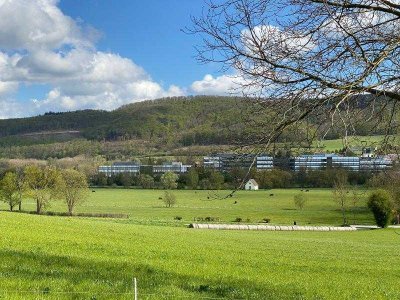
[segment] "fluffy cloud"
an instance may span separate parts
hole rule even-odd
[[[30,107],[23,110],[24,114],[29,114],[53,110],[68,110],[84,108],[93,108],[112,109],[124,104],[136,101],[161,97],[183,95],[184,91],[175,85],[165,88],[153,81],[146,71],[131,60],[112,53],[107,53],[96,50],[95,43],[96,39],[99,35],[94,29],[78,23],[66,15],[57,7],[58,1],[54,0],[0,0],[0,108],[2,112],[0,118],[22,115],[18,110],[22,105],[8,96],[17,90],[20,83],[32,84],[45,83],[53,87],[43,99],[33,99]]]
[[[54,49],[66,44],[78,44],[87,45],[91,42],[82,36],[82,31],[75,21],[69,17],[64,15],[57,7],[57,1],[53,0],[0,0],[0,45],[6,49]]]
[[[231,75],[232,76],[225,75],[214,77],[210,74],[206,74],[202,80],[196,81],[192,83],[191,88],[192,91],[197,94],[212,95],[228,95],[235,94],[239,93],[240,84],[243,83],[243,79],[239,77]]]

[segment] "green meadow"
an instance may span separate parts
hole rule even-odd
[[[127,224],[115,220],[42,216],[2,212],[0,216],[0,253],[0,294],[3,299],[132,299],[132,276],[138,279],[139,299],[398,299],[400,295],[398,284],[400,277],[400,267],[398,263],[398,254],[400,250],[399,235],[392,229],[351,232],[277,232],[198,230],[180,227]]]
[[[348,136],[348,144],[350,148],[354,149],[357,154],[361,153],[362,147],[373,147],[380,146],[386,137],[382,135],[378,135],[374,136]],[[314,146],[322,151],[332,152],[341,150],[344,146],[344,140],[340,139],[336,139],[332,140],[324,140],[314,143]],[[387,137],[387,143],[395,145],[399,143],[399,135],[392,135]]]
[[[272,224],[291,224],[295,221],[300,225],[339,225],[343,223],[339,207],[333,200],[332,189],[318,189],[302,190],[308,199],[305,207],[302,211],[295,208],[293,198],[294,194],[301,193],[301,189],[282,189],[251,191],[238,191],[231,197],[226,198],[231,191],[226,190],[218,191],[205,191],[179,190],[173,191],[177,199],[176,207],[166,208],[162,200],[163,190],[122,189],[93,189],[88,200],[76,208],[77,213],[109,213],[128,214],[129,218],[126,222],[135,223],[184,225],[191,222],[196,218],[214,217],[219,218],[221,222],[233,222],[237,217],[249,223],[256,223],[268,218]],[[350,206],[348,216],[351,223],[364,224],[374,224],[373,216],[366,207],[367,190],[359,190],[360,200],[355,207]],[[58,212],[66,212],[66,204],[56,200],[47,210]],[[33,200],[28,199],[23,202],[23,210],[34,211],[36,207]],[[174,217],[182,217],[181,221],[175,221]],[[7,209],[6,204],[1,204],[0,208]]]
[[[176,207],[166,209],[160,199],[164,192],[156,190],[111,189],[96,189],[76,212],[123,213],[130,215],[128,219],[119,219],[43,216],[20,213],[0,212],[0,299],[133,299],[132,288],[132,278],[137,277],[139,299],[400,299],[398,284],[400,280],[399,252],[400,248],[400,236],[396,229],[367,230],[352,232],[297,232],[202,230],[186,228],[194,217],[218,216],[222,222],[232,222],[237,216],[254,223],[268,216],[273,224],[290,224],[295,220],[300,224],[320,224],[339,225],[341,221],[340,213],[333,201],[331,190],[309,190],[307,204],[303,211],[295,210],[292,197],[300,190],[239,191],[231,198],[222,199],[229,191],[175,191],[178,202]],[[365,199],[361,199],[354,212],[357,223],[373,224],[372,216],[365,208]],[[55,202],[49,210],[59,212],[66,210],[61,202]],[[24,210],[34,210],[34,203],[28,199],[24,203]],[[174,216],[182,216],[182,221],[174,220]],[[348,214],[351,221],[354,214]]]

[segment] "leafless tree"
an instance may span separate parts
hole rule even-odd
[[[348,180],[347,173],[345,172],[338,172],[336,175],[334,182],[333,199],[337,204],[340,208],[342,215],[343,221],[343,225],[348,225],[347,215],[346,214],[349,203],[349,197]]]
[[[261,129],[255,138],[254,132],[247,144],[260,145],[268,145],[279,137],[289,125],[293,128],[306,119],[322,120],[320,130],[327,132],[326,120],[331,119],[330,125],[341,123],[344,137],[354,133],[356,120],[361,120],[385,124],[386,142],[398,121],[398,105],[400,98],[400,2],[395,0],[210,0],[201,15],[193,17],[193,27],[188,31],[202,36],[204,42],[198,48],[198,58],[202,63],[215,62],[220,63],[223,70],[229,70],[234,74],[238,88],[243,94],[249,97],[254,105],[252,119],[256,128]],[[258,115],[267,117],[254,118]]]

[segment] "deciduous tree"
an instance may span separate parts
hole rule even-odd
[[[165,172],[161,177],[161,182],[165,190],[166,189],[176,189],[177,187],[177,181],[179,177],[178,175],[172,172]]]
[[[296,207],[297,208],[301,210],[305,207],[307,201],[307,197],[303,194],[305,193],[300,193],[295,195],[294,196],[294,203]]]
[[[66,203],[68,209],[68,213],[72,216],[74,210],[77,205],[82,203],[88,196],[89,191],[87,182],[85,174],[76,170],[72,169],[65,169],[60,172],[60,176],[58,178],[56,186],[58,196]]]
[[[176,197],[172,192],[167,190],[164,193],[163,201],[167,208],[168,207],[173,207],[176,203]]]
[[[237,90],[251,97],[255,107],[254,111],[258,116],[262,113],[266,116],[273,110],[278,117],[254,124],[259,133],[252,133],[248,142],[252,144],[268,144],[273,141],[289,126],[309,117],[332,120],[332,126],[342,123],[343,135],[354,133],[356,116],[352,108],[357,107],[364,111],[362,119],[368,122],[384,122],[388,134],[396,125],[396,115],[399,111],[400,87],[400,3],[396,0],[210,0],[202,15],[193,17],[193,26],[188,32],[200,35],[204,42],[198,46],[198,59],[202,62],[221,63],[223,69],[232,71]]]
[[[345,172],[337,172],[335,176],[334,184],[333,197],[334,200],[339,207],[341,211],[343,221],[343,225],[348,225],[347,214],[346,214],[349,203],[349,193],[347,177],[347,173]]]
[[[2,180],[0,182],[0,200],[8,204],[10,211],[14,211],[13,210],[16,205],[20,203],[20,197],[19,190],[18,177],[16,173],[14,172],[6,172]]]
[[[27,189],[29,193],[36,202],[36,213],[40,214],[50,205],[50,201],[55,198],[56,192],[55,188],[59,176],[59,172],[55,168],[49,167],[40,167],[35,165],[31,165],[26,167],[24,171],[25,181]]]
[[[389,222],[391,221],[393,209],[393,203],[391,200],[390,194],[384,190],[377,190],[372,193],[369,198],[368,202],[368,206],[371,210],[373,212],[376,223],[378,226],[383,228],[388,226]]]

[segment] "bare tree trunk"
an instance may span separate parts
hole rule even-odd
[[[36,212],[37,214],[41,214],[41,204],[39,200],[37,200],[37,207]]]
[[[71,217],[73,214],[73,206],[72,205],[68,205],[68,212]]]
[[[19,197],[19,199],[18,206],[20,212],[22,209],[22,196],[20,192]]]
[[[343,225],[347,225],[348,224],[347,221],[345,210],[344,206],[342,206],[341,211],[342,209],[343,224]]]

